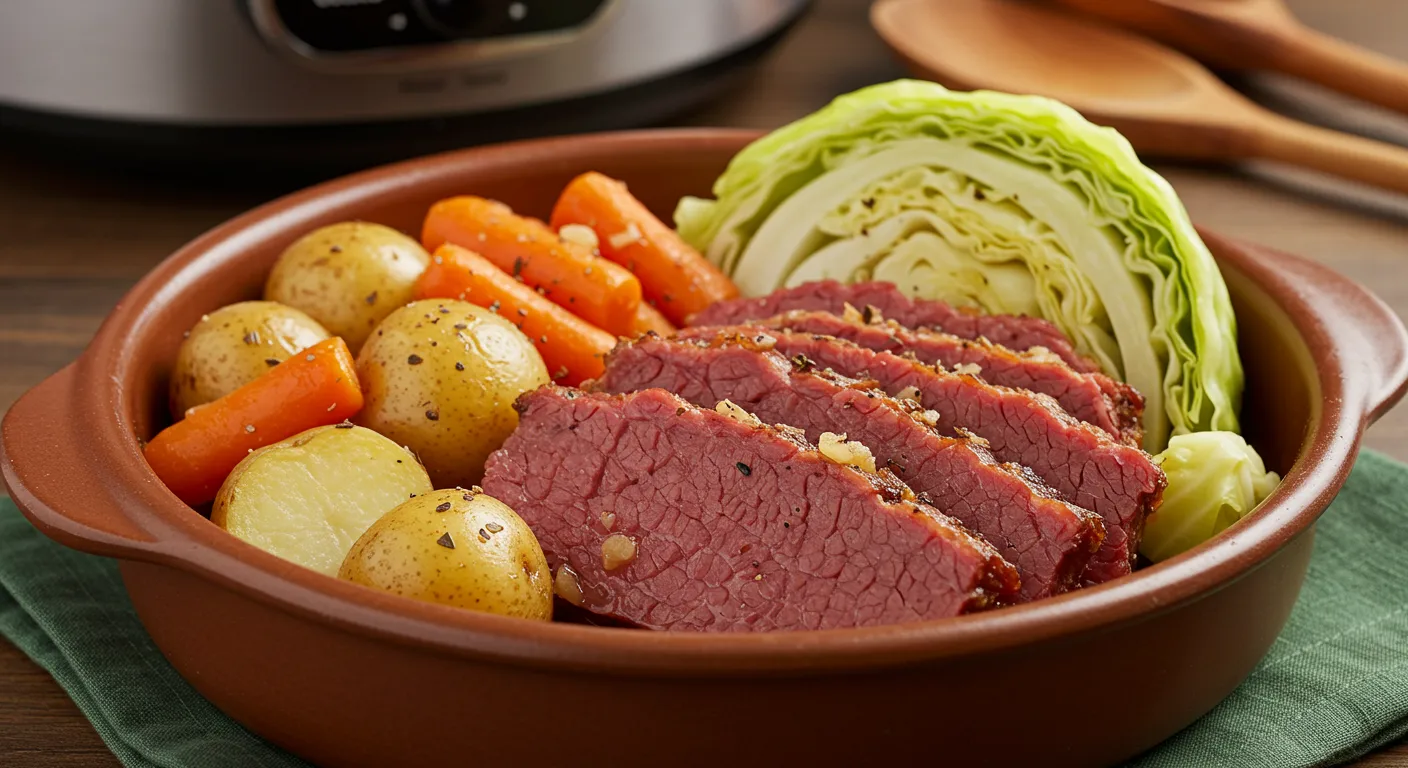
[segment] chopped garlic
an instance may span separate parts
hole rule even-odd
[[[554,578],[554,591],[557,596],[578,607],[582,607],[585,603],[579,579],[575,571],[568,564],[564,563],[558,568]]]
[[[935,410],[927,409],[922,411],[916,411],[913,415],[922,422],[931,427],[935,427],[940,419],[940,414]]]
[[[638,242],[642,239],[641,232],[634,222],[631,222],[624,231],[611,235],[608,240],[613,249],[619,249],[631,244]]]
[[[627,565],[635,559],[637,551],[636,541],[628,537],[618,533],[608,536],[603,542],[601,548],[603,569],[607,571],[611,571]]]
[[[773,350],[777,344],[777,339],[771,335],[765,334],[757,334],[752,340],[756,348],[763,351]]]
[[[761,426],[762,422],[755,416],[739,406],[733,403],[729,399],[724,399],[715,406],[715,411],[720,414],[745,424],[753,426]]]
[[[863,324],[863,315],[851,304],[845,301],[842,316],[845,321],[856,324]]]
[[[823,432],[818,442],[818,447],[821,454],[829,460],[835,463],[846,465],[871,473],[876,473],[876,463],[873,455],[867,447],[856,441],[848,441],[845,434],[838,435],[830,432]]]
[[[599,248],[599,240],[594,230],[583,224],[568,224],[561,227],[558,233],[560,238],[564,241],[573,243],[593,249]]]
[[[964,428],[957,428],[957,432],[959,436],[977,445],[984,447],[990,447],[990,443],[984,438]]]
[[[918,403],[920,392],[916,386],[912,385],[904,388],[895,395],[896,399],[912,401]]]
[[[958,374],[963,374],[977,376],[981,375],[983,369],[979,365],[972,363],[967,363],[954,366],[953,371]]]
[[[1044,346],[1034,346],[1021,353],[1023,357],[1036,361],[1048,363],[1054,363],[1061,362],[1062,359],[1048,348]]]

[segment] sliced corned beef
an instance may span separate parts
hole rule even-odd
[[[1100,583],[1131,572],[1146,515],[1157,506],[1167,479],[1149,455],[1137,448],[1116,442],[1106,433],[1071,417],[1048,396],[989,384],[974,376],[953,373],[887,352],[876,352],[830,336],[775,330],[776,351],[788,357],[801,355],[818,367],[831,368],[844,375],[875,380],[887,392],[895,395],[912,387],[922,405],[940,412],[939,428],[955,433],[960,427],[984,439],[997,460],[1027,467],[1072,503],[1102,515],[1106,531],[1104,542],[1089,564],[1081,581],[1087,584]]]
[[[795,310],[818,310],[841,314],[847,303],[858,309],[874,306],[885,316],[909,328],[936,328],[953,335],[971,339],[983,338],[1015,350],[1043,347],[1060,357],[1078,371],[1099,371],[1099,365],[1078,353],[1061,331],[1044,319],[1025,316],[980,314],[972,310],[954,307],[942,301],[908,298],[891,282],[866,282],[847,285],[833,280],[822,280],[777,290],[767,296],[719,302],[696,314],[688,324],[718,326],[737,325]]]
[[[891,320],[848,318],[828,312],[798,310],[747,324],[742,328],[765,327],[836,336],[872,350],[911,354],[922,362],[950,367],[977,366],[975,373],[989,383],[1051,395],[1070,415],[1101,428],[1128,445],[1141,445],[1143,397],[1130,387],[1098,372],[1079,373],[1056,355],[1036,350],[1019,352],[983,339],[973,340],[930,329],[911,329]],[[714,332],[707,327],[685,329],[681,336],[701,338]]]
[[[1061,593],[1075,584],[1104,535],[1100,517],[1059,500],[1018,472],[997,463],[986,449],[971,440],[941,436],[928,422],[933,418],[912,401],[898,401],[868,385],[821,370],[804,370],[770,350],[769,337],[722,334],[709,341],[681,341],[647,337],[619,345],[608,358],[605,373],[593,386],[608,392],[628,392],[662,387],[708,409],[727,399],[768,424],[786,424],[804,430],[808,439],[816,443],[824,432],[842,433],[870,449],[877,464],[890,470],[936,508],[984,536],[1020,572],[1023,600]]]
[[[691,405],[662,389],[617,396],[546,386],[519,398],[520,425],[487,465],[483,488],[518,512],[537,535],[557,576],[559,590],[595,612],[656,629],[747,631],[867,626],[952,616],[1012,600],[1020,584],[1015,570],[990,546],[923,503],[904,499],[909,490],[887,473],[869,474],[827,460],[797,432],[751,424]]]

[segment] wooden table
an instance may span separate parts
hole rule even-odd
[[[23,151],[0,147],[0,408],[8,407],[23,391],[74,358],[124,291],[173,249],[205,229],[282,191],[254,186],[239,189],[119,178],[28,159]],[[1199,222],[1224,232],[1319,259],[1375,288],[1401,315],[1408,316],[1408,201],[1265,168],[1229,170],[1160,165]],[[836,94],[904,74],[866,25],[863,0],[819,0],[813,13],[745,85],[713,104],[677,121],[682,124],[772,127],[818,108]],[[9,644],[0,641],[0,766],[109,766],[117,764],[87,722],[50,678]],[[1313,25],[1404,57],[1408,54],[1408,5],[1396,0],[1293,0],[1290,5]],[[1383,135],[1408,143],[1408,124],[1272,79],[1246,83],[1260,98],[1306,117]],[[1368,433],[1367,445],[1408,460],[1408,408],[1399,408]],[[1408,766],[1408,744],[1398,744],[1357,763],[1361,766]]]

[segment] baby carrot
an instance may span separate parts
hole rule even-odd
[[[587,247],[561,239],[540,220],[517,215],[505,204],[472,196],[463,196],[441,200],[432,206],[423,224],[422,243],[431,252],[446,242],[472,250],[570,312],[609,332],[624,335],[630,333],[641,298],[641,284],[630,272],[611,262],[598,257]]]
[[[533,341],[554,380],[572,386],[600,375],[604,369],[603,358],[616,344],[616,337],[565,310],[516,280],[485,258],[467,249],[448,243],[437,248],[428,267],[418,280],[416,290],[418,298],[457,298],[492,310],[513,322]]]
[[[251,451],[315,427],[335,424],[348,418],[362,408],[363,400],[350,351],[339,336],[324,340],[275,366],[251,382],[214,401],[187,412],[187,417],[160,432],[144,449],[146,459],[158,477],[180,499],[193,507],[213,500],[227,475]]]
[[[657,310],[644,301],[639,307],[633,332],[637,336],[652,331],[661,336],[671,336],[676,333],[677,329],[672,323]]]
[[[644,297],[675,324],[683,324],[687,318],[715,302],[736,297],[738,289],[722,272],[682,239],[675,231],[657,218],[628,191],[624,183],[595,172],[579,175],[564,189],[555,206],[551,218],[551,226],[556,230],[569,223],[590,226],[597,234],[601,256],[628,268],[641,282]]]

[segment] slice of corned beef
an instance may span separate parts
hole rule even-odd
[[[909,298],[890,282],[866,282],[847,285],[833,280],[822,280],[777,290],[767,296],[719,302],[696,314],[688,323],[692,326],[709,325],[716,326],[737,325],[796,310],[817,310],[841,314],[847,303],[859,310],[874,306],[884,316],[910,328],[936,328],[950,334],[969,339],[983,338],[1015,350],[1043,347],[1061,358],[1078,371],[1099,371],[1099,365],[1078,353],[1061,331],[1045,319],[1026,316],[980,314],[973,310],[954,307],[942,301]]]
[[[702,407],[712,408],[726,399],[769,424],[786,424],[803,430],[814,443],[826,432],[843,434],[869,448],[877,465],[888,468],[925,500],[986,538],[1020,573],[1023,601],[1060,593],[1074,586],[1104,535],[1100,517],[1064,502],[1017,471],[997,463],[986,449],[971,440],[941,436],[928,422],[933,418],[912,401],[899,401],[867,384],[819,370],[804,371],[771,350],[770,337],[722,334],[710,341],[681,341],[647,337],[619,345],[608,358],[605,373],[592,386],[608,392],[629,392],[652,388],[667,389]]]
[[[922,362],[953,368],[977,366],[972,372],[993,384],[1051,395],[1070,415],[1101,428],[1128,445],[1139,446],[1142,440],[1143,397],[1134,389],[1097,372],[1079,373],[1056,355],[1040,350],[1016,351],[984,339],[973,340],[934,330],[906,328],[893,320],[850,318],[828,312],[797,310],[741,326],[746,334],[754,327],[783,329],[834,336],[873,350],[912,355]],[[713,333],[714,329],[702,327],[685,329],[680,336],[702,338]]]
[[[911,392],[924,406],[940,413],[939,427],[955,434],[962,428],[984,439],[998,461],[1016,463],[1031,470],[1067,500],[1099,514],[1105,522],[1106,538],[1081,578],[1084,584],[1100,583],[1131,572],[1146,516],[1158,505],[1167,479],[1151,457],[1140,449],[1117,442],[1106,433],[1071,417],[1048,396],[988,384],[975,375],[956,374],[887,352],[876,352],[830,336],[775,330],[776,351],[788,357],[801,356],[819,368],[831,368],[844,375],[875,380],[888,394]]]
[[[1014,600],[1020,585],[1016,571],[990,546],[921,502],[888,473],[870,474],[827,460],[796,431],[755,425],[694,406],[662,389],[617,396],[547,386],[519,397],[520,426],[488,461],[483,488],[518,512],[537,535],[556,574],[558,593],[595,612],[656,629],[747,631],[868,626],[953,616]]]

